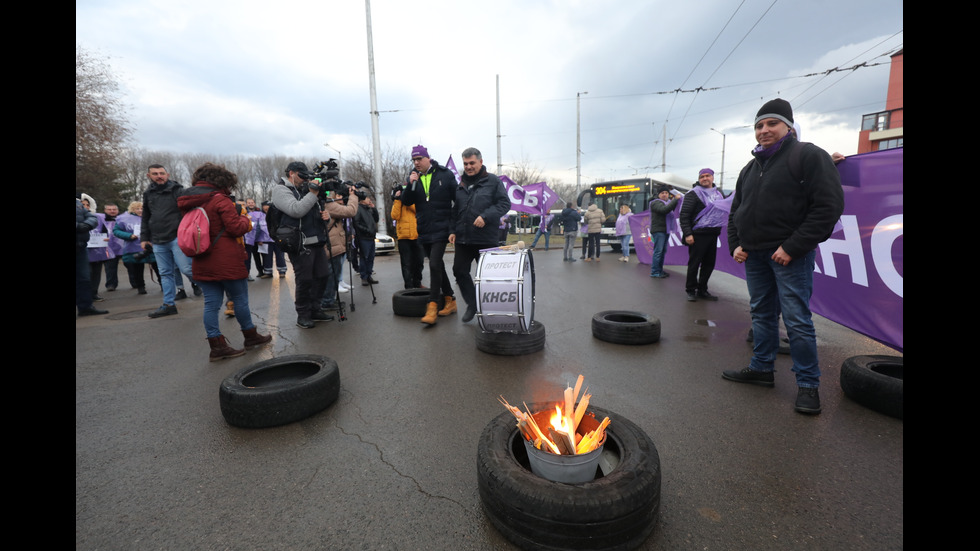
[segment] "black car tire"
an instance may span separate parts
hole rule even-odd
[[[478,446],[478,487],[484,510],[493,525],[509,540],[523,549],[634,549],[641,545],[654,529],[659,512],[661,497],[661,475],[659,454],[652,440],[635,424],[619,415],[596,407],[590,407],[596,418],[610,417],[603,454],[610,452],[619,456],[618,465],[603,476],[600,468],[594,481],[578,484],[553,482],[534,474],[530,469],[522,438],[509,411],[495,418],[483,431]],[[534,404],[528,407],[533,412],[552,405]]]
[[[843,362],[840,375],[840,383],[845,395],[856,402],[873,410],[903,420],[903,357],[883,355],[864,355],[848,358]]]
[[[610,310],[596,313],[592,320],[592,330],[593,336],[601,340],[618,344],[630,344],[635,345],[655,343],[659,341],[661,333],[661,323],[659,319],[651,315],[640,312],[620,310]]]
[[[545,325],[537,320],[531,322],[531,328],[529,332],[525,333],[497,332],[490,332],[476,331],[476,343],[478,350],[491,354],[500,355],[520,355],[532,353],[542,350],[545,344]]]
[[[336,361],[321,355],[288,355],[256,363],[228,376],[220,385],[219,398],[222,413],[227,423],[233,426],[245,428],[261,428],[281,425],[301,420],[321,411],[337,400],[340,386],[339,371]]]
[[[426,307],[429,300],[429,289],[414,288],[412,289],[404,289],[396,291],[392,296],[392,307],[394,315],[412,317],[423,317],[426,313]]]

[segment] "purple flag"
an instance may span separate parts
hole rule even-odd
[[[457,184],[460,182],[461,178],[458,172],[451,155],[450,156],[446,163],[446,167],[454,174]]]
[[[549,212],[554,204],[560,197],[544,182],[520,186],[506,176],[499,176],[504,184],[511,202],[511,208],[516,211],[532,214],[545,214]]]

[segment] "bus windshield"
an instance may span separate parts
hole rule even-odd
[[[631,179],[593,184],[590,189],[582,192],[578,199],[579,208],[586,208],[589,202],[594,202],[598,208],[602,210],[605,215],[604,227],[615,227],[615,222],[622,204],[628,205],[633,213],[637,213],[647,210],[650,199],[651,180],[647,179]],[[588,201],[584,201],[586,195],[589,195]]]

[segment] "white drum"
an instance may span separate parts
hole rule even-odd
[[[504,332],[529,333],[533,319],[534,297],[534,280],[533,259],[530,251],[525,249],[517,250],[491,249],[481,253],[475,280],[477,304],[477,316],[481,329],[485,332]]]

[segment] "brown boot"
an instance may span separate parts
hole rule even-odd
[[[428,302],[427,307],[426,314],[422,317],[420,321],[427,324],[432,325],[436,324],[438,311],[438,306],[436,302]]]
[[[454,297],[450,296],[446,296],[445,301],[444,308],[438,311],[438,316],[447,316],[457,311],[457,305]]]
[[[270,342],[272,339],[271,335],[262,335],[258,333],[257,328],[254,328],[242,331],[245,339],[244,342],[244,348],[247,349],[261,345]]]
[[[241,356],[245,354],[245,349],[234,349],[228,344],[223,335],[207,339],[211,348],[210,357],[210,361],[217,361],[223,359]]]

